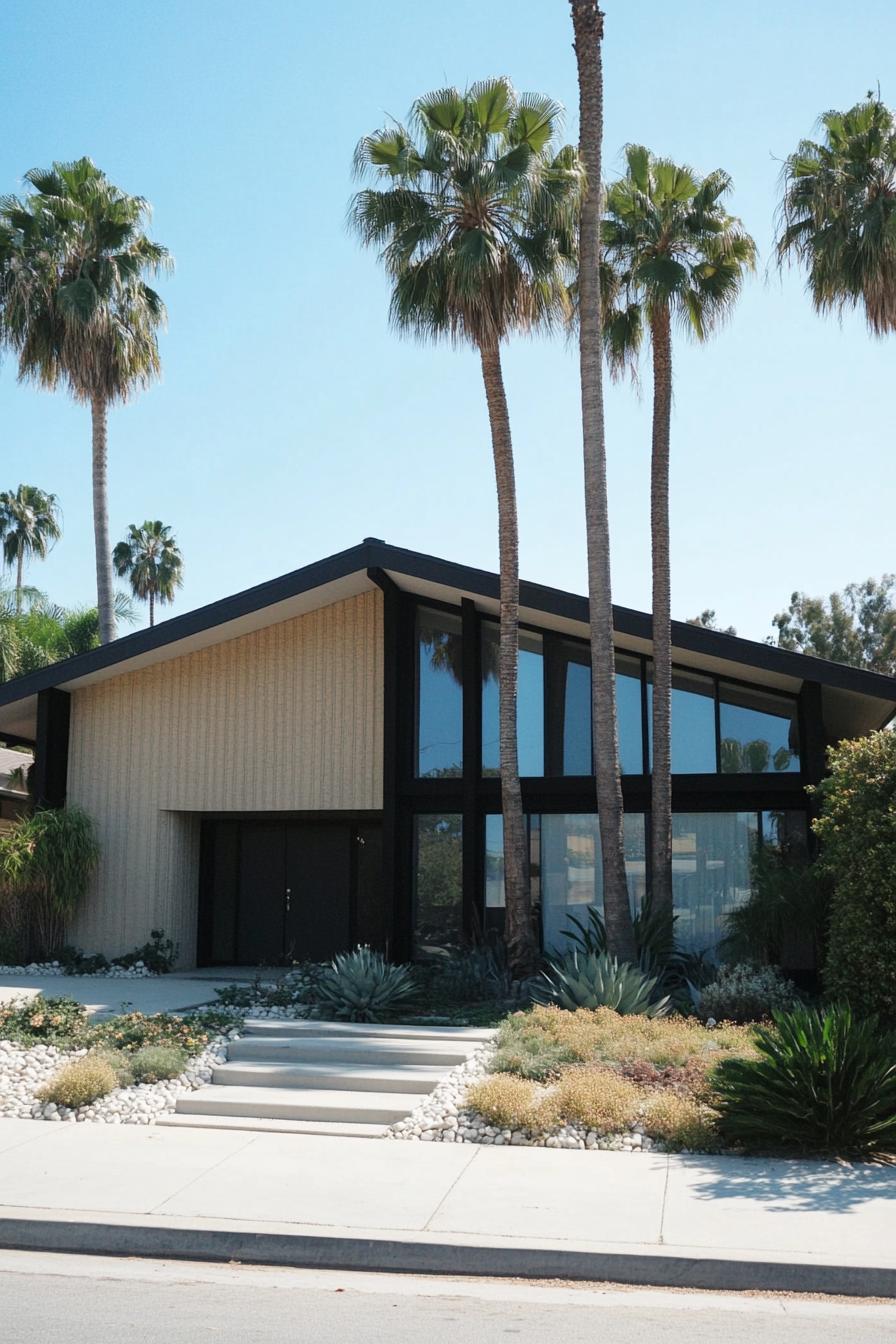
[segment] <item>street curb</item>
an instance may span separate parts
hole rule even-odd
[[[701,1256],[658,1250],[654,1253],[589,1251],[308,1234],[74,1221],[50,1218],[0,1217],[0,1249],[254,1264],[335,1270],[464,1276],[604,1281],[629,1285],[727,1290],[811,1293],[896,1298],[896,1268]]]

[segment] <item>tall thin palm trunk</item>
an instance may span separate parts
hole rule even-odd
[[[108,514],[107,408],[107,404],[101,396],[96,395],[91,399],[92,422],[92,476],[96,571],[100,642],[105,644],[115,639],[116,631],[113,598],[113,576]]]
[[[666,306],[654,313],[651,320],[654,389],[651,473],[652,613],[653,647],[651,825],[651,890],[654,909],[672,917],[671,702],[671,586],[669,524],[670,425],[672,390],[671,324],[669,311]]]
[[[151,588],[149,594],[149,625],[151,629],[154,625],[154,616],[155,594]]]
[[[17,615],[21,614],[23,597],[24,552],[24,540],[20,537],[18,541],[17,550],[17,569],[15,603],[15,609]]]
[[[519,632],[519,546],[514,465],[511,432],[498,343],[480,346],[481,364],[490,421],[499,515],[500,629],[499,652],[499,722],[500,768],[504,843],[505,935],[509,963],[514,973],[521,978],[533,973],[538,956],[532,920],[526,828],[522,805],[517,742],[517,696]]]
[[[592,678],[592,740],[601,849],[605,925],[609,949],[622,960],[635,961],[636,951],[625,869],[623,800],[619,765],[608,504],[602,374],[602,323],[599,276],[603,105],[602,57],[603,15],[595,0],[571,0],[580,93],[580,152],[587,176],[587,189],[580,216],[579,281],[580,359]]]

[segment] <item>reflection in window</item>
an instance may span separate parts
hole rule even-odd
[[[792,809],[779,809],[761,813],[762,842],[764,846],[771,846],[793,858],[799,862],[808,859],[808,818],[804,811]]]
[[[542,776],[544,772],[544,675],[541,636],[521,629],[519,636],[519,649],[517,707],[518,758],[520,776]],[[482,626],[482,772],[486,775],[498,775],[500,771],[498,666],[499,660],[499,627],[494,622],[484,622]]]
[[[589,907],[603,908],[600,838],[597,815],[584,814],[541,815],[542,890],[542,918],[544,947],[549,951],[562,950],[566,943],[570,914],[586,923]],[[645,822],[643,814],[627,813],[625,817],[625,858],[629,890],[633,911],[639,909],[646,890],[646,853]]]
[[[587,648],[565,643],[563,651],[564,696],[563,745],[563,775],[588,775],[592,774],[591,689],[590,657]],[[641,666],[639,660],[616,654],[616,692],[620,766],[623,774],[643,774],[641,696]]]
[[[416,771],[418,776],[431,778],[456,777],[462,774],[463,703],[462,682],[462,625],[460,616],[427,608],[419,608],[417,614],[417,734]]]
[[[715,773],[717,769],[715,710],[715,688],[712,678],[673,669],[671,701],[671,768],[673,773]],[[648,705],[649,739],[652,759],[652,668],[648,665]]]
[[[423,959],[444,950],[457,950],[463,943],[462,897],[462,819],[460,814],[415,815],[414,822],[414,956]]]
[[[503,932],[503,913],[505,905],[504,878],[503,817],[499,814],[488,814],[485,819],[485,926],[488,931]],[[526,817],[529,833],[529,855],[530,893],[533,911],[537,914],[540,904],[540,818],[537,814]]]
[[[722,682],[719,689],[720,705],[721,769],[723,773],[753,773],[798,771],[800,767],[797,732],[796,702],[753,688],[745,688]]]
[[[751,893],[751,857],[758,838],[758,814],[754,812],[722,812],[714,813],[672,814],[672,877],[676,940],[684,951],[714,953],[726,931],[726,916],[748,899]]]

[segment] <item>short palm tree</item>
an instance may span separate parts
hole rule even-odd
[[[651,480],[653,648],[651,860],[653,909],[672,919],[671,836],[671,598],[669,509],[670,426],[672,398],[672,321],[703,342],[732,311],[747,271],[755,266],[756,246],[738,219],[727,213],[722,201],[731,189],[730,177],[719,169],[701,178],[693,170],[655,156],[643,146],[632,145],[626,149],[627,173],[607,190],[602,236],[604,250],[605,346],[613,375],[632,367],[646,333],[651,341],[654,387]]]
[[[25,176],[33,190],[25,199],[7,198],[0,201],[0,301],[3,310],[2,335],[18,356],[19,376],[52,390],[62,383],[77,400],[91,406],[92,425],[93,495],[98,608],[102,643],[115,638],[115,626],[107,495],[107,417],[110,404],[128,400],[137,389],[150,383],[161,372],[157,335],[166,313],[160,296],[143,278],[171,264],[166,249],[148,238],[144,230],[149,208],[145,199],[124,194],[86,157],[72,163],[56,163],[48,170],[33,170]]]
[[[45,558],[52,545],[61,535],[60,512],[56,496],[29,485],[20,485],[16,492],[0,492],[0,538],[2,542],[4,559],[7,564],[16,568],[15,607],[17,613],[21,612],[24,587],[24,566],[26,557]]]
[[[511,431],[502,371],[501,345],[511,334],[549,328],[566,319],[569,303],[567,287],[574,266],[577,216],[583,179],[574,147],[555,148],[561,108],[543,95],[518,95],[505,78],[476,83],[466,93],[450,88],[426,95],[413,106],[410,129],[398,124],[363,138],[356,151],[355,168],[378,183],[356,194],[349,218],[363,243],[378,250],[392,286],[391,320],[399,332],[473,346],[479,354],[489,416],[498,501],[500,582],[499,719],[502,808],[504,817],[506,936],[510,963],[517,974],[531,974],[538,956],[530,902],[526,831],[519,780],[516,724],[519,598],[517,509]]]
[[[113,564],[116,574],[129,577],[131,588],[134,596],[149,603],[149,625],[154,626],[155,605],[173,602],[175,591],[183,584],[183,558],[170,527],[158,521],[147,520],[141,526],[129,525],[127,538],[117,544],[113,552]]]
[[[619,762],[606,453],[603,400],[601,272],[600,253],[603,111],[603,78],[602,63],[603,15],[596,0],[570,0],[580,95],[580,154],[587,176],[587,187],[581,208],[579,243],[578,312],[591,653],[592,744],[601,848],[604,916],[608,947],[623,963],[636,961],[636,947],[625,865],[623,799]]]
[[[853,307],[861,308],[873,333],[879,336],[896,330],[896,119],[890,109],[872,96],[845,112],[829,111],[819,119],[825,133],[822,143],[804,139],[786,161],[782,173],[783,192],[777,248],[779,262],[794,261],[805,267],[811,299],[818,312],[839,311]]]

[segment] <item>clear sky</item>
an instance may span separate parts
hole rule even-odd
[[[123,188],[154,203],[153,234],[172,249],[178,269],[162,286],[169,310],[162,382],[110,418],[110,509],[113,540],[147,516],[172,524],[186,556],[186,585],[172,611],[182,612],[355,543],[366,535],[488,568],[496,568],[496,508],[484,398],[474,355],[401,341],[388,330],[386,280],[344,229],[354,143],[432,88],[500,73],[566,104],[568,139],[577,137],[575,66],[566,0],[519,0],[512,6],[466,0],[445,5],[409,0],[254,0],[4,0],[1,10],[0,191],[18,191],[26,169],[88,154]],[[763,259],[731,323],[705,348],[678,344],[672,445],[673,613],[684,619],[709,606],[744,634],[762,639],[795,586],[817,594],[895,567],[892,390],[896,342],[874,342],[856,317],[839,323],[813,315],[799,276],[767,272],[780,162],[826,108],[850,106],[880,80],[885,99],[896,41],[896,5],[876,0],[850,10],[831,0],[756,0],[750,7],[708,0],[606,0],[606,173],[619,172],[621,146],[634,140],[704,171],[723,166],[735,179],[732,206],[756,237]],[[586,587],[576,352],[560,341],[516,342],[506,352],[506,373],[517,456],[523,577],[580,591]],[[64,510],[65,538],[30,578],[61,602],[94,600],[89,415],[64,397],[17,386],[9,362],[0,372],[0,489],[25,481],[58,493]],[[650,377],[640,399],[625,385],[608,390],[614,599],[632,607],[650,606],[648,474]]]

